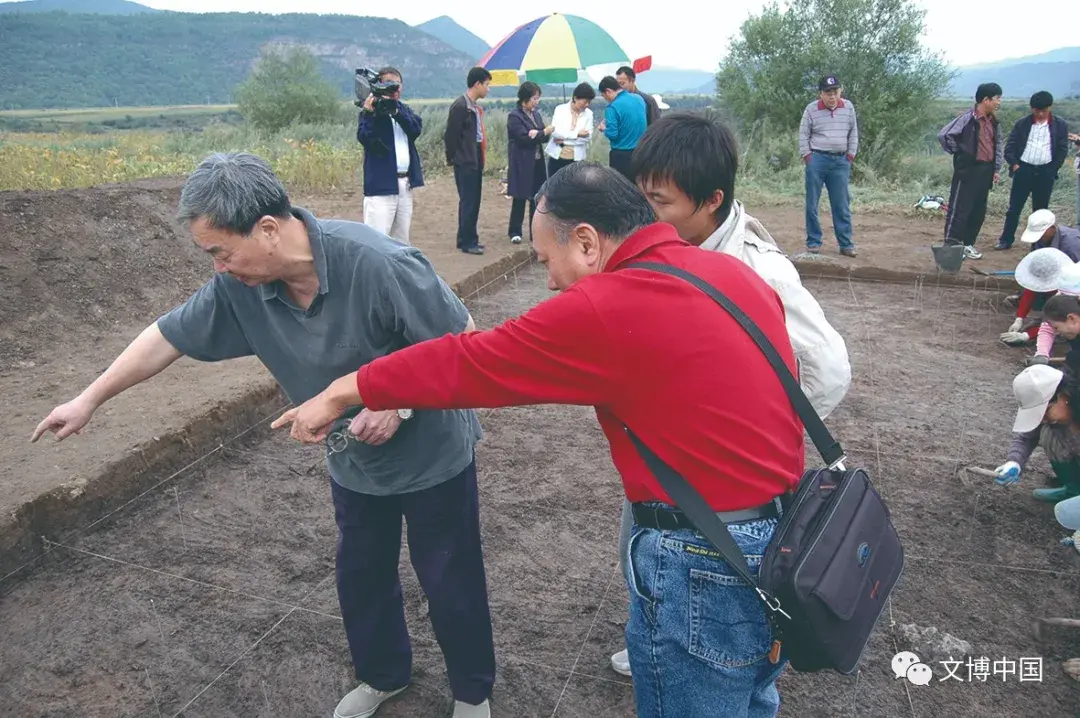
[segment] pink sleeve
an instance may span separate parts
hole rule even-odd
[[[1036,355],[1041,355],[1049,357],[1056,334],[1052,326],[1048,322],[1044,321],[1040,325],[1036,341]]]

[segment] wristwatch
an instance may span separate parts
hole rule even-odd
[[[413,415],[413,409],[398,409],[397,413],[400,419],[404,421],[410,419]]]

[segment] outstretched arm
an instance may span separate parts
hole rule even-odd
[[[78,433],[87,424],[95,410],[107,401],[127,389],[159,373],[179,358],[182,354],[163,336],[156,322],[144,330],[114,361],[107,370],[74,399],[54,409],[37,427],[30,440],[35,443],[47,430],[54,432],[58,441],[74,433]]]

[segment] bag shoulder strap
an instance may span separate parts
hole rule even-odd
[[[770,341],[757,325],[733,302],[711,284],[691,272],[667,264],[656,262],[634,262],[626,267],[652,270],[680,278],[694,285],[707,294],[733,317],[752,338],[765,355],[782,384],[813,443],[830,469],[840,468],[846,457],[840,444],[831,435],[787,366],[783,361]]]

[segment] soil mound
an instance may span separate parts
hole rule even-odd
[[[73,351],[117,329],[150,320],[184,298],[212,274],[212,266],[174,217],[181,187],[179,179],[49,192],[0,192],[0,370],[50,361],[57,345]]]

